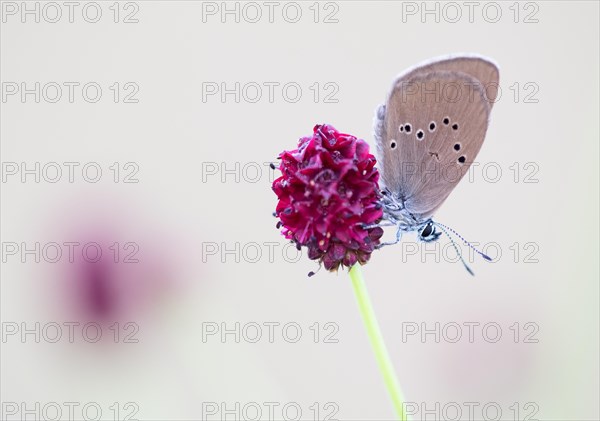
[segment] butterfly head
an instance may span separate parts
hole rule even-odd
[[[418,235],[420,240],[424,242],[431,242],[436,240],[441,236],[441,232],[437,231],[434,222],[429,218],[419,229],[419,233]]]

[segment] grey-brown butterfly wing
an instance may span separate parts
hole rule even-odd
[[[470,71],[444,70],[434,63],[408,71],[395,82],[385,106],[380,108],[376,117],[375,136],[379,153],[383,184],[403,201],[407,210],[421,219],[429,217],[440,206],[467,171],[480,149],[486,134],[491,106],[485,93],[485,87],[481,81],[472,76]],[[452,67],[457,66],[451,61]]]
[[[487,99],[491,107],[496,102],[499,86],[499,70],[496,64],[489,59],[475,54],[460,54],[440,57],[427,61],[405,71],[396,79],[413,77],[419,73],[429,73],[435,71],[444,71],[465,73],[473,77],[479,81],[483,87]]]

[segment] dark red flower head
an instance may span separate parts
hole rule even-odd
[[[300,138],[297,150],[282,152],[279,156],[282,175],[274,181],[272,187],[279,199],[275,214],[280,220],[283,235],[300,246],[307,246],[309,259],[318,260],[329,270],[337,270],[340,265],[350,267],[358,262],[364,265],[368,260],[384,231],[379,227],[367,228],[362,227],[378,222],[383,215],[378,200],[378,185],[379,173],[375,167],[376,159],[369,151],[368,143],[349,134],[341,134],[331,125],[316,125],[313,130],[313,136]]]

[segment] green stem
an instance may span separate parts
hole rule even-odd
[[[350,269],[349,273],[362,318],[381,373],[384,379],[385,384],[394,406],[397,416],[400,421],[408,421],[404,410],[404,403],[403,395],[396,377],[394,368],[390,359],[371,304],[361,270],[360,264],[356,264]]]

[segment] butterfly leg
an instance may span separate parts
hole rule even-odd
[[[386,227],[395,226],[398,224],[388,221],[384,221],[386,222],[381,222],[379,223],[367,225],[363,225],[362,228],[366,230],[366,229],[370,229],[380,227]]]
[[[374,248],[379,249],[385,246],[398,244],[397,243],[401,240],[403,230],[402,229],[400,225],[396,226],[398,227],[396,233],[396,237],[395,241],[381,243]]]

